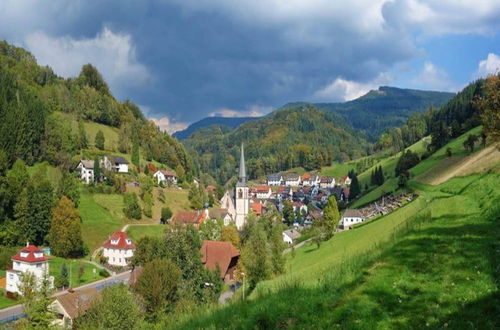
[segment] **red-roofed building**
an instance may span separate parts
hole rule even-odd
[[[253,211],[256,215],[261,216],[263,214],[263,210],[264,206],[262,203],[258,202],[254,202],[250,204]]]
[[[261,199],[267,199],[271,198],[272,192],[272,190],[270,186],[266,185],[261,185],[263,186],[258,186],[253,188],[253,193],[254,193],[256,198]]]
[[[209,185],[206,187],[206,191],[211,193],[215,192],[216,188],[214,185]]]
[[[177,175],[173,172],[168,170],[159,170],[155,172],[153,176],[157,179],[159,185],[160,183],[164,184],[170,183],[173,184],[177,184],[178,179]]]
[[[234,281],[234,272],[240,256],[240,252],[229,242],[209,241],[204,241],[200,251],[202,255],[201,261],[207,269],[214,271],[219,267],[220,272],[220,276],[224,281],[226,283],[230,283]]]
[[[307,212],[307,206],[301,202],[296,201],[298,202],[293,202],[293,208],[294,212],[297,212],[302,213],[302,211]]]
[[[15,255],[11,259],[13,263],[12,268],[6,271],[6,291],[9,293],[15,293],[22,294],[18,287],[21,278],[21,274],[28,272],[33,273],[39,284],[44,277],[44,276],[49,274],[49,262],[50,258],[46,256],[44,252],[36,246],[27,244],[27,246],[22,249]],[[53,286],[53,277],[49,277],[49,281]]]
[[[114,266],[127,266],[131,258],[133,257],[135,249],[135,245],[125,232],[119,231],[113,234],[103,245],[103,257],[107,258],[107,263]]]
[[[200,228],[199,227],[207,217],[206,212],[203,212],[191,210],[189,211],[179,211],[174,215],[172,219],[172,223],[181,225],[183,226],[192,225],[196,228]]]

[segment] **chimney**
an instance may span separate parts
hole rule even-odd
[[[26,246],[27,248],[29,245],[29,241],[27,241]]]

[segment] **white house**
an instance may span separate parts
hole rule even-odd
[[[133,257],[135,249],[135,245],[127,235],[125,232],[118,231],[113,234],[103,245],[103,255],[107,260],[108,264],[115,266],[127,266],[131,258]]]
[[[350,185],[352,181],[352,180],[349,176],[345,176],[340,179],[340,184],[345,185]]]
[[[302,182],[303,186],[314,186],[319,185],[321,179],[319,175],[306,173],[302,177]]]
[[[284,179],[285,181],[285,185],[287,186],[296,187],[300,185],[301,183],[301,177],[299,174],[295,173],[288,173],[290,174],[286,174]]]
[[[80,179],[84,181],[87,184],[94,182],[94,161],[92,160],[81,160],[77,167],[77,171],[80,172]]]
[[[21,281],[21,274],[31,273],[35,276],[39,285],[44,277],[46,275],[51,287],[53,287],[53,276],[48,276],[49,272],[49,258],[44,253],[44,252],[37,247],[28,243],[28,244],[15,255],[11,259],[13,263],[12,269],[6,271],[6,292],[22,294],[18,287]]]
[[[254,188],[255,193],[255,197],[258,199],[270,199],[272,194],[272,190],[270,186],[266,185],[262,185],[264,186],[259,186]]]
[[[336,187],[335,186],[335,179],[332,177],[321,177],[320,186],[320,188],[327,189]]]
[[[120,156],[105,156],[103,160],[103,167],[110,171],[112,171],[120,173],[128,173],[128,165],[129,165],[128,161],[124,158]]]
[[[340,227],[345,229],[349,229],[352,225],[363,222],[365,218],[361,213],[359,210],[351,209],[347,209],[344,213],[340,221]]]
[[[274,173],[269,175],[267,180],[267,184],[270,186],[280,186],[283,180],[283,176],[282,175],[278,173]]]
[[[306,205],[301,202],[293,202],[293,208],[294,212],[297,212],[301,214],[304,212],[307,213],[308,210]]]
[[[211,210],[205,209],[206,214],[208,219],[221,219],[223,222],[224,226],[227,226],[234,222],[234,221],[231,215],[228,210],[229,209],[225,209],[221,208],[222,209],[213,209]]]
[[[295,229],[289,229],[282,232],[283,240],[286,243],[290,245],[292,245],[296,239],[300,238],[302,235]]]
[[[177,184],[178,180],[178,178],[176,174],[171,171],[165,170],[157,170],[153,175],[157,180],[158,184],[162,183],[165,184],[169,183],[173,184]]]

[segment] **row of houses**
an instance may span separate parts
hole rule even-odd
[[[328,176],[320,176],[316,174],[306,173],[302,175],[302,176],[296,173],[289,173],[283,174],[279,173],[275,173],[269,175],[266,182],[270,186],[288,186],[292,187],[305,186],[318,186],[321,188],[333,188],[336,184],[341,185],[350,185],[351,179],[347,176],[340,178],[336,181],[334,177]]]

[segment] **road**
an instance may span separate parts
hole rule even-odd
[[[95,282],[93,282],[73,289],[76,291],[83,290],[81,289],[96,288],[98,291],[108,286],[116,284],[120,282],[124,283],[128,283],[131,271],[130,270]],[[12,318],[20,318],[24,315],[22,304],[17,305],[13,306],[0,310],[0,324],[4,323],[9,320],[12,320]],[[63,295],[67,293],[67,290],[63,290],[55,293],[52,297],[54,298]]]

